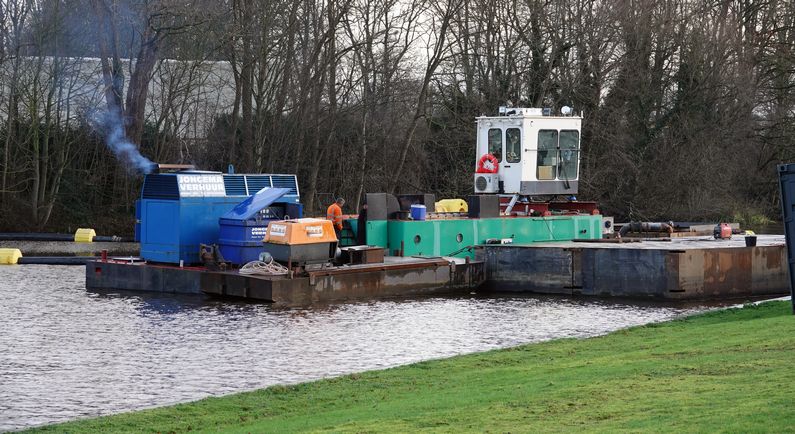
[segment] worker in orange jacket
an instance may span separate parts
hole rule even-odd
[[[340,197],[336,199],[335,203],[333,203],[329,206],[327,210],[327,214],[326,218],[332,221],[337,239],[341,241],[341,232],[343,227],[342,220],[342,207],[345,203],[344,199]]]

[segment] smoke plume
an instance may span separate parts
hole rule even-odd
[[[96,130],[104,136],[106,144],[121,162],[128,165],[143,174],[149,174],[155,165],[152,161],[142,155],[135,144],[131,143],[126,136],[121,111],[117,108],[111,108],[105,111],[97,111],[91,117],[91,123],[95,130]]]

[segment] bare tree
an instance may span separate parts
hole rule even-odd
[[[3,151],[2,174],[0,178],[0,205],[4,203],[10,189],[11,155],[12,149],[17,143],[17,128],[19,112],[19,83],[22,63],[23,45],[23,37],[28,24],[32,3],[28,1],[4,0],[0,5],[2,11],[2,24],[0,37],[2,38],[2,65],[10,63],[10,72],[4,80],[3,93],[6,98],[5,112],[6,116],[5,122],[6,130],[3,142]]]
[[[110,111],[118,110],[124,119],[126,135],[133,143],[140,143],[143,129],[147,96],[152,75],[157,62],[160,48],[165,39],[198,24],[201,20],[197,12],[192,12],[202,4],[170,2],[164,0],[155,2],[147,2],[137,11],[131,12],[124,16],[120,13],[120,5],[110,0],[91,0],[99,31],[98,45],[102,67],[106,101]],[[119,36],[119,23],[122,19],[131,21],[135,30],[136,40],[132,46],[122,48]],[[130,63],[129,81],[124,105],[122,103],[125,85],[125,75],[121,59],[121,52],[124,48],[128,53],[135,49],[135,61]]]
[[[408,152],[413,140],[419,121],[426,117],[427,109],[427,103],[432,79],[438,67],[449,53],[450,45],[448,39],[448,31],[452,20],[456,15],[463,4],[463,0],[446,0],[446,2],[438,4],[432,2],[431,9],[432,13],[429,32],[431,39],[427,47],[427,60],[415,106],[414,115],[404,137],[398,162],[389,191],[395,192],[399,184]]]

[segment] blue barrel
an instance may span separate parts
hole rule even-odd
[[[421,204],[415,204],[411,206],[411,216],[413,220],[422,221],[426,220],[426,206]]]

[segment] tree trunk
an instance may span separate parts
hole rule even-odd
[[[315,210],[315,198],[317,191],[317,185],[320,168],[322,163],[329,163],[323,161],[323,155],[326,147],[321,147],[321,111],[320,107],[322,95],[322,89],[324,85],[326,76],[325,71],[321,74],[321,79],[319,83],[315,85],[315,91],[313,92],[312,107],[314,126],[314,132],[310,149],[310,169],[308,186],[307,191],[307,209],[311,211]]]
[[[277,158],[273,158],[276,146],[282,146],[286,140],[287,134],[287,129],[283,122],[283,115],[291,88],[290,84],[293,77],[293,72],[295,68],[295,62],[290,54],[295,53],[296,39],[296,27],[299,7],[302,2],[294,1],[289,16],[287,30],[287,41],[283,52],[285,55],[284,66],[281,72],[281,80],[275,98],[274,109],[272,115],[270,136],[268,139],[268,171],[272,173],[275,169]]]
[[[8,190],[8,177],[10,162],[10,155],[11,146],[15,143],[17,130],[19,103],[18,84],[20,63],[21,59],[17,52],[17,56],[14,60],[11,83],[9,83],[10,92],[6,128],[6,135],[4,143],[3,164],[2,180],[0,182],[0,204],[4,204]]]
[[[157,62],[159,39],[148,26],[142,37],[142,43],[136,58],[135,66],[131,75],[126,98],[125,123],[125,130],[128,140],[136,145],[140,145],[144,128],[146,103],[151,77]]]
[[[234,50],[230,60],[235,86],[235,95],[233,103],[233,108],[230,121],[230,135],[231,133],[230,146],[228,152],[229,164],[238,162],[237,155],[238,151],[237,149],[239,137],[238,135],[238,131],[240,112],[240,106],[242,98],[242,92],[240,74],[235,57]]]
[[[359,164],[359,175],[358,186],[355,201],[355,210],[358,212],[361,208],[361,202],[364,192],[365,176],[367,164],[367,131],[368,113],[367,108],[365,105],[362,120],[360,134],[360,146],[361,152]]]
[[[116,111],[120,116],[122,112],[122,95],[124,84],[124,78],[122,70],[121,63],[118,53],[118,34],[112,12],[108,4],[103,0],[92,0],[92,5],[97,18],[100,36],[98,42],[104,86],[104,94],[109,111]]]
[[[241,130],[241,144],[244,160],[244,166],[245,170],[250,171],[254,170],[253,104],[252,106],[253,88],[253,69],[254,60],[252,52],[252,18],[251,1],[242,0],[242,54],[241,77],[241,113],[242,117]]]
[[[32,183],[30,191],[30,199],[31,215],[33,224],[37,225],[39,218],[39,194],[42,177],[41,168],[41,152],[39,130],[39,104],[38,99],[39,89],[40,69],[33,72],[34,76],[32,85],[33,91],[31,98],[28,102],[28,114],[30,118],[29,133],[28,139],[32,153],[31,158],[33,166]]]
[[[428,62],[419,94],[417,98],[415,112],[410,125],[402,141],[402,147],[398,164],[393,177],[389,191],[394,194],[398,186],[405,163],[409,149],[413,140],[419,121],[425,117],[427,98],[431,80],[437,68],[443,59],[444,54],[446,50],[446,35],[450,22],[451,18],[461,4],[459,0],[452,0],[447,3],[447,8],[444,13],[437,38],[433,53]],[[453,6],[453,1],[457,1],[458,6]]]

